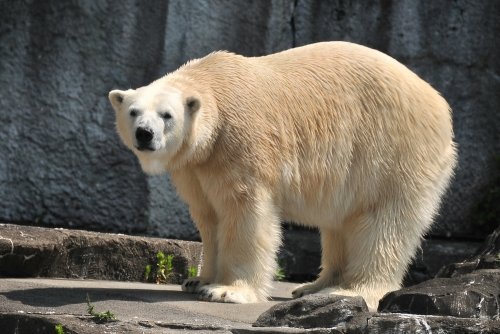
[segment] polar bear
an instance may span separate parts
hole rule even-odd
[[[226,52],[214,52],[203,58],[188,62],[177,70],[141,88],[111,91],[108,96],[116,113],[117,132],[125,144],[137,156],[144,171],[151,174],[168,172],[180,196],[185,200],[202,239],[204,255],[200,277],[187,279],[182,286],[184,291],[198,293],[204,301],[250,303],[266,300],[276,267],[275,257],[280,244],[280,221],[284,220],[319,228],[321,235],[322,248],[321,273],[316,281],[299,287],[292,293],[294,297],[315,293],[363,296],[371,310],[375,310],[381,297],[386,293],[399,288],[408,265],[432,221],[456,165],[456,154],[449,106],[438,92],[403,65],[387,55],[369,48],[346,42],[324,42],[296,48],[263,57],[246,57]]]

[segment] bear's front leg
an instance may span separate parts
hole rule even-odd
[[[171,176],[178,190],[181,190],[182,195],[189,204],[189,208],[191,216],[200,234],[202,242],[203,248],[202,262],[201,271],[198,276],[185,279],[182,285],[182,290],[191,293],[198,293],[201,287],[214,282],[215,278],[217,245],[217,216],[215,211],[202,191],[198,181],[194,176],[185,172],[183,173],[177,172]]]
[[[208,219],[198,220],[194,219],[201,236],[203,250],[202,257],[201,273],[198,276],[185,279],[182,284],[182,290],[191,293],[198,293],[202,287],[215,281],[215,277],[216,263],[215,265],[217,248],[216,227],[215,213],[213,216]],[[192,218],[197,216],[192,213]]]
[[[268,293],[276,268],[275,256],[280,243],[280,224],[275,207],[269,194],[264,191],[258,191],[254,196],[232,197],[230,202],[224,203],[219,214],[220,219],[217,226],[218,255],[217,260],[217,271],[214,283],[200,288],[200,299],[217,302],[246,303],[260,302],[267,300]]]

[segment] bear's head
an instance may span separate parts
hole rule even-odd
[[[172,168],[172,160],[176,160],[174,165],[195,158],[197,150],[212,137],[211,129],[202,123],[213,123],[203,121],[207,117],[208,111],[201,109],[201,98],[194,92],[186,93],[184,89],[154,81],[152,84],[133,90],[114,90],[109,93],[109,99],[116,113],[116,123],[118,134],[124,143],[138,158],[144,171],[150,174],[160,174]],[[208,114],[208,118],[212,120],[213,116]]]

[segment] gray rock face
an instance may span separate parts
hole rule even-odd
[[[358,315],[367,313],[368,309],[364,300],[360,297],[352,297],[329,295],[308,295],[297,299],[278,304],[262,314],[253,325],[259,327],[265,327],[282,326],[303,328],[332,327],[343,325]]]
[[[148,234],[194,240],[199,236],[190,221],[187,209],[179,200],[166,177],[149,178],[143,174],[132,154],[121,145],[114,129],[112,111],[105,96],[110,89],[142,86],[176,68],[186,60],[204,55],[214,50],[225,49],[249,56],[266,54],[321,40],[349,40],[370,46],[390,54],[407,65],[442,92],[453,108],[456,135],[460,150],[460,160],[455,180],[432,235],[481,238],[494,229],[494,222],[469,219],[498,173],[494,158],[500,148],[497,131],[500,127],[499,104],[499,53],[496,43],[500,21],[500,3],[496,1],[469,2],[458,1],[451,4],[443,2],[388,1],[365,3],[360,2],[284,0],[268,2],[155,0],[144,2],[111,0],[97,3],[38,1],[0,1],[0,88],[0,196],[2,200],[0,219],[19,222],[38,222],[43,225],[73,227],[119,232]]]
[[[463,318],[484,318],[499,319],[500,311],[499,297],[500,293],[500,270],[480,270],[473,273],[451,278],[438,278],[427,281],[417,285],[389,293],[380,302],[379,307],[379,311],[384,312],[417,314],[424,315],[436,315],[451,316]]]
[[[149,264],[153,265],[157,263],[156,256],[158,251],[174,255],[173,262],[173,272],[168,277],[169,283],[181,283],[186,276],[190,266],[198,267],[201,255],[201,244],[196,242],[171,240],[98,233],[74,230],[50,229],[36,227],[0,224],[0,276],[25,277],[53,277],[101,279],[132,281],[144,281],[145,266]]]

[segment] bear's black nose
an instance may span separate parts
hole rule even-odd
[[[149,144],[153,138],[153,133],[150,129],[146,128],[138,127],[140,128],[137,128],[135,135],[138,142],[141,146]]]

